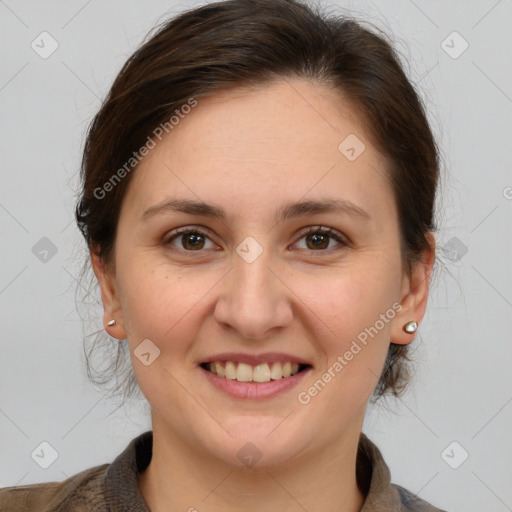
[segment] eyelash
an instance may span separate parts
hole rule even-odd
[[[297,241],[310,234],[316,234],[327,235],[338,242],[342,247],[350,247],[350,242],[345,237],[335,230],[331,228],[320,226],[309,226],[306,230],[301,232],[299,239]],[[211,239],[206,232],[198,228],[182,227],[183,228],[178,228],[170,233],[164,240],[164,245],[171,245],[172,241],[181,235],[192,234],[199,234],[211,240]],[[198,252],[199,253],[204,251],[198,249],[197,251],[180,248],[172,248],[175,250],[190,253]],[[333,250],[333,248],[328,249],[309,250],[307,251],[314,253],[329,252]]]

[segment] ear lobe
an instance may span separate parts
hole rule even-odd
[[[432,271],[435,259],[435,239],[433,233],[429,232],[426,236],[430,246],[421,254],[421,261],[413,263],[410,275],[404,275],[401,294],[402,294],[401,304],[402,308],[396,316],[394,320],[391,336],[391,342],[400,345],[406,345],[412,342],[415,338],[417,332],[406,332],[405,327],[408,322],[415,321],[419,325],[424,316],[428,300],[429,289]]]
[[[100,286],[102,301],[104,309],[103,322],[105,330],[113,337],[118,339],[122,339],[126,338],[127,334],[123,326],[124,324],[122,314],[120,308],[115,285],[115,280],[113,272],[105,266],[104,262],[96,252],[92,251],[90,253],[93,270]],[[116,320],[115,325],[108,325],[111,320]]]

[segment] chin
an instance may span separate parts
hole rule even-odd
[[[261,470],[272,466],[281,465],[291,461],[304,451],[309,442],[302,426],[302,432],[296,428],[290,418],[284,420],[280,417],[271,416],[265,417],[260,416],[254,417],[238,416],[222,423],[231,436],[226,431],[217,429],[218,435],[213,438],[209,437],[203,446],[208,451],[215,457],[230,465],[255,471]]]

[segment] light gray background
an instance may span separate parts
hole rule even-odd
[[[511,161],[512,63],[511,1],[453,1],[399,0],[383,2],[332,2],[323,5],[342,6],[393,33],[400,51],[409,61],[408,71],[424,97],[445,158],[438,240],[441,261],[433,287],[429,310],[415,344],[418,363],[414,384],[403,400],[392,400],[370,409],[364,429],[382,449],[395,481],[449,511],[512,511],[512,371],[511,317],[512,289],[510,276],[512,188]],[[0,272],[0,302],[2,321],[0,344],[0,487],[63,479],[86,468],[111,461],[134,436],[150,428],[147,403],[134,401],[111,415],[117,404],[106,399],[86,381],[83,367],[81,322],[75,306],[74,292],[83,254],[83,243],[72,218],[83,132],[123,63],[155,23],[198,2],[72,1],[17,1],[0,1],[1,66],[0,71],[0,121],[1,171],[0,209],[2,262]],[[43,440],[52,444],[59,456],[48,469],[41,469],[30,456]],[[48,59],[42,59],[30,46],[42,31],[48,31],[60,46]],[[58,252],[44,263],[31,250],[42,237],[50,238]],[[455,470],[440,455],[453,440],[460,444],[446,452],[452,465],[458,463],[466,450],[470,457]],[[470,46],[463,54],[453,59],[464,43],[453,32],[458,32]],[[102,328],[99,311],[95,327]]]

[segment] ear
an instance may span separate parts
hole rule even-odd
[[[115,275],[112,269],[106,266],[104,262],[96,252],[92,250],[90,252],[92,265],[94,272],[99,284],[101,291],[102,302],[104,307],[104,312],[103,319],[104,329],[113,337],[121,340],[127,338],[127,333],[124,327],[124,323],[120,307],[115,284]],[[112,320],[116,320],[115,325],[109,326],[108,323]]]
[[[391,334],[391,342],[400,345],[406,345],[412,342],[415,338],[417,332],[407,333],[404,329],[405,324],[410,321],[416,321],[419,325],[424,316],[428,299],[430,281],[435,258],[435,239],[433,233],[429,232],[426,236],[430,246],[422,253],[420,261],[413,263],[411,271],[408,275],[404,274],[401,292],[401,304],[402,308],[395,317]]]

